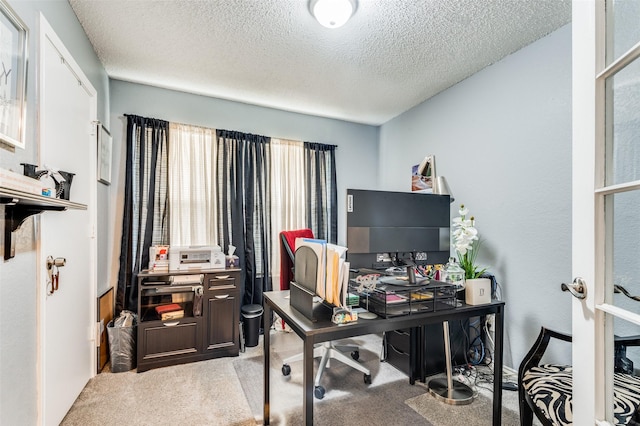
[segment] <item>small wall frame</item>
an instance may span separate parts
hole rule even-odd
[[[98,157],[97,162],[97,166],[98,181],[104,184],[109,185],[111,182],[111,168],[112,146],[112,138],[109,132],[102,124],[98,124],[98,147],[97,151]]]

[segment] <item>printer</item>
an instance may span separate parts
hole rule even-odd
[[[171,246],[169,250],[169,266],[170,270],[177,270],[182,271],[186,270],[209,269],[225,269],[226,256],[222,251],[220,246]]]

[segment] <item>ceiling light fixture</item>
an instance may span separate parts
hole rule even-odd
[[[356,0],[310,0],[309,5],[310,12],[320,24],[328,28],[337,28],[343,26],[350,18],[356,10]]]

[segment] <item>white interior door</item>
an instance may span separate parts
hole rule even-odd
[[[46,212],[40,216],[39,279],[39,324],[40,408],[40,424],[58,425],[95,371],[96,347],[94,332],[96,289],[95,255],[96,249],[94,234],[96,210],[96,152],[95,129],[96,100],[95,91],[46,21],[40,15],[39,96],[39,116],[40,164],[75,174],[71,182],[70,200],[87,205],[87,210],[69,210],[62,212]],[[59,268],[58,290],[51,294],[46,265],[47,256],[66,259],[66,265]]]
[[[586,300],[574,299],[572,306],[573,354],[573,420],[575,425],[614,424],[614,404],[613,395],[614,371],[638,376],[640,357],[638,349],[628,348],[624,353],[614,352],[614,336],[628,336],[640,334],[640,303],[623,294],[640,295],[640,222],[637,217],[640,195],[640,79],[640,2],[619,0],[573,0],[573,267],[574,277],[583,277],[587,288]],[[623,292],[614,292],[614,286],[622,286]]]

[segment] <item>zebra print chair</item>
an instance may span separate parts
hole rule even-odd
[[[532,426],[534,413],[544,426],[561,426],[573,424],[572,407],[572,367],[568,365],[548,364],[540,364],[541,359],[552,337],[567,342],[571,342],[572,337],[543,327],[535,343],[522,362],[518,371],[518,385],[521,426]],[[640,377],[616,372],[614,376],[614,405],[615,425],[621,425],[640,426]],[[640,346],[640,336],[625,338],[616,338],[615,343],[616,349],[623,348],[627,346]]]

